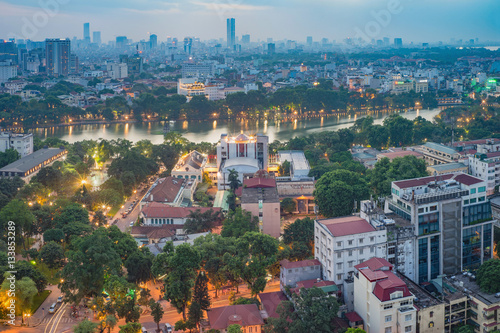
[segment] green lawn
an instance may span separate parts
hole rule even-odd
[[[44,290],[44,291],[36,295],[35,294],[31,308],[31,314],[34,314],[40,306],[50,294],[52,292],[49,290]]]
[[[116,214],[120,209],[122,204],[115,206],[111,208],[107,215],[111,217],[115,216]]]

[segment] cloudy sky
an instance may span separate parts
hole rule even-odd
[[[168,36],[178,37],[193,36],[203,39],[226,38],[226,17],[236,18],[236,35],[250,34],[253,41],[264,40],[268,37],[304,41],[308,35],[319,41],[323,37],[340,41],[347,37],[357,37],[381,39],[385,37],[402,37],[404,41],[427,42],[448,41],[452,38],[461,39],[500,40],[500,0],[494,0],[265,0],[35,0],[0,0],[0,39],[13,37],[40,40],[49,37],[83,37],[83,22],[90,22],[91,31],[101,31],[103,41],[114,40],[116,36],[125,35],[134,40],[147,39],[149,33],[156,33],[160,42]]]

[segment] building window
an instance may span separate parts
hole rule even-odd
[[[359,252],[360,255],[364,254],[363,253],[363,249],[360,249]]]
[[[405,321],[409,321],[412,320],[412,316],[413,315],[409,314],[405,316]]]
[[[392,315],[387,315],[389,316],[385,316],[385,322],[391,322],[392,320]]]
[[[479,187],[478,190],[479,193],[484,192],[486,191],[486,187],[484,185],[483,187]]]
[[[390,247],[388,250],[388,254],[390,255],[395,254],[395,247]]]
[[[393,305],[394,304],[388,304],[384,305],[384,310],[392,309]]]
[[[436,211],[437,209],[437,205],[432,206],[430,207],[430,211]]]
[[[353,251],[351,250],[349,250],[348,255],[351,256],[352,256]]]
[[[433,313],[435,312],[431,311],[430,314],[431,319],[433,317]]]
[[[353,267],[353,261],[349,261],[348,263],[348,267]]]
[[[337,269],[340,269],[338,270],[342,269],[342,263],[337,263]]]
[[[370,242],[374,242],[375,238],[373,235],[371,238],[370,236]]]
[[[470,191],[470,194],[475,194],[476,193],[476,189],[474,188],[473,187]]]
[[[433,328],[434,326],[434,322],[430,322],[429,324],[429,328]]]
[[[340,247],[342,246],[342,242],[337,242],[337,246]]]
[[[374,253],[375,249],[375,246],[372,246],[370,249],[370,253]]]
[[[338,252],[337,254],[337,258],[341,258],[341,252]]]
[[[385,329],[385,333],[392,333],[392,328],[390,327],[386,327]]]
[[[337,280],[342,280],[342,274],[337,274]]]
[[[405,328],[405,332],[412,332],[412,326],[406,326]]]
[[[348,245],[352,245],[353,244],[353,240],[349,240],[348,243]]]
[[[359,240],[359,244],[363,244],[363,238],[360,238]]]

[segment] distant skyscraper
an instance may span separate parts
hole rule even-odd
[[[88,23],[84,23],[84,36],[83,36],[85,41],[90,43],[90,24]]]
[[[394,46],[397,48],[401,48],[403,44],[402,39],[403,38],[394,38]]]
[[[275,44],[273,43],[268,43],[268,49],[267,51],[269,55],[271,55],[275,53]]]
[[[46,39],[45,43],[46,53],[46,63],[47,71],[48,75],[53,76],[67,76],[69,72],[70,62],[71,47],[71,43],[69,39]]]
[[[244,44],[249,44],[250,42],[250,35],[248,34],[246,34],[242,36],[241,42]]]
[[[189,55],[191,54],[192,48],[193,39],[189,37],[185,37],[184,40],[184,52]]]
[[[93,34],[93,43],[100,45],[102,43],[101,38],[101,32],[99,31],[94,31]]]
[[[157,35],[155,34],[151,34],[150,37],[150,48],[153,49],[157,47]]]
[[[390,39],[388,37],[384,37],[383,40],[384,46],[389,46],[390,42]]]
[[[116,48],[124,48],[127,44],[127,37],[125,36],[117,36],[116,39]]]
[[[235,19],[233,18],[228,18],[227,21],[227,44],[228,48],[233,49],[236,44],[235,27]]]
[[[312,46],[313,42],[313,38],[312,36],[308,36],[306,42],[307,40],[307,45],[310,46]]]

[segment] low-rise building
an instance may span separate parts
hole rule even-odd
[[[149,189],[140,202],[141,209],[148,203],[155,202],[177,207],[190,205],[195,188],[193,186],[193,182],[189,180],[172,177],[167,177],[163,178],[159,178]]]
[[[284,291],[286,287],[295,287],[298,282],[306,280],[317,279],[321,279],[322,275],[321,270],[321,262],[316,259],[305,260],[293,262],[285,259],[280,262],[280,290]]]
[[[18,152],[21,157],[24,157],[32,153],[33,153],[33,134],[18,134],[10,132],[0,132],[0,152],[4,152],[8,149],[14,149]]]
[[[173,169],[171,173],[172,177],[181,178],[195,182],[201,182],[203,178],[203,169],[207,162],[207,157],[196,151],[193,151],[188,154],[181,157]]]
[[[468,157],[469,169],[469,173],[474,176],[479,178],[486,182],[487,186],[487,194],[490,195],[494,193],[496,187],[500,185],[500,152],[496,152],[484,153],[477,153],[473,155]]]
[[[402,150],[398,151],[383,153],[376,155],[377,161],[379,161],[384,158],[388,158],[391,162],[394,158],[398,158],[408,156],[414,156],[419,159],[423,159],[423,155],[422,153],[410,150]]]
[[[183,225],[186,221],[191,213],[195,211],[200,211],[202,214],[208,211],[221,212],[221,208],[203,207],[177,207],[158,202],[150,202],[143,206],[139,215],[142,219],[144,225],[159,226],[167,224],[174,225]]]
[[[201,321],[201,333],[206,332],[212,329],[218,330],[222,333],[227,333],[227,330],[230,325],[236,324],[240,325],[243,332],[250,333],[261,333],[264,322],[260,311],[256,304],[243,304],[239,305],[235,305],[213,308],[207,310],[207,320]]]
[[[309,164],[305,156],[303,151],[279,151],[279,161],[281,165],[287,160],[290,164],[290,178],[292,181],[309,180],[309,176],[310,168]]]
[[[458,162],[454,162],[450,163],[446,163],[434,165],[429,165],[427,168],[428,173],[431,175],[441,175],[451,173],[455,173],[460,172],[467,173],[468,171],[468,167],[464,163]]]
[[[460,153],[454,149],[450,147],[440,144],[432,142],[427,142],[418,149],[422,152],[426,161],[427,161],[428,165],[435,165],[440,164],[457,162],[461,157]]]
[[[393,265],[386,260],[381,258],[373,258],[355,266],[356,272],[354,276],[354,309],[364,321],[364,328],[367,333],[389,333],[404,332],[406,333],[417,332],[416,322],[417,310],[413,305],[415,296],[410,291],[407,285],[393,271]]]
[[[43,148],[16,161],[0,169],[0,177],[12,177],[19,176],[27,183],[41,168],[51,164],[55,161],[65,156],[68,152],[63,148]]]

